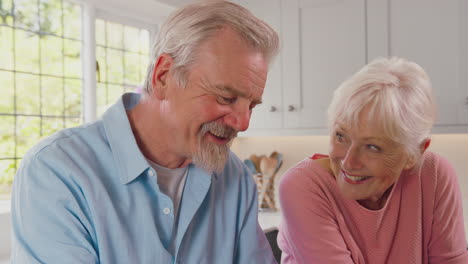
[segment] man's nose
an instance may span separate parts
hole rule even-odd
[[[238,106],[234,108],[232,112],[225,116],[225,123],[233,128],[238,131],[244,131],[248,129],[251,115],[251,111],[249,107],[242,106]]]

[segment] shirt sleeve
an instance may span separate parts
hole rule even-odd
[[[280,247],[282,251],[282,263],[288,264],[297,263],[339,263],[346,264],[354,263],[340,231],[335,217],[326,200],[325,195],[320,189],[312,177],[319,177],[309,168],[300,164],[289,170],[283,177],[280,183],[280,202],[283,214],[283,220],[280,227],[280,233],[278,241]]]
[[[459,188],[457,175],[454,169],[447,160],[440,158],[436,171],[436,188],[434,208],[434,216],[432,226],[432,232],[428,248],[429,258],[431,264],[463,264],[468,263],[468,254],[464,226],[461,193]]]
[[[277,263],[273,255],[272,250],[267,240],[265,235],[258,222],[258,207],[257,188],[252,176],[246,167],[243,165],[242,177],[244,180],[244,190],[239,208],[245,208],[241,218],[241,224],[238,237],[236,255],[234,263],[242,264],[245,263],[263,263],[268,264],[272,263],[275,264]]]
[[[71,172],[57,169],[57,162],[63,162],[51,158],[47,160],[38,155],[30,157],[25,157],[15,177],[12,195],[12,225],[13,229],[12,246],[12,263],[98,263],[98,256],[90,233],[92,229],[84,198],[78,186],[70,177]]]

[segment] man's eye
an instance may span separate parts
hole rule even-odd
[[[236,101],[236,97],[228,97],[218,96],[218,99],[217,100],[219,104],[221,104],[225,105],[234,103]]]

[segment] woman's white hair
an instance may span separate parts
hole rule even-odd
[[[159,56],[164,53],[169,54],[174,61],[173,67],[174,75],[180,86],[185,87],[187,79],[187,74],[196,59],[197,48],[206,40],[213,36],[222,29],[227,28],[234,30],[248,45],[262,53],[269,63],[277,53],[279,48],[279,39],[277,33],[267,24],[253,15],[250,11],[239,5],[226,1],[210,2],[201,2],[188,5],[174,12],[165,22],[160,28],[155,40],[152,51],[150,64],[148,69],[144,87],[146,94],[150,94],[152,90],[152,76],[156,61]]]
[[[432,87],[430,79],[424,69],[415,63],[401,58],[391,57],[393,58],[378,58],[364,67],[350,78],[341,84],[335,92],[328,110],[328,116],[329,128],[331,129],[338,123],[353,126],[358,126],[360,122],[372,122],[382,129],[385,136],[402,145],[407,153],[418,162],[421,154],[421,144],[430,137],[430,132],[436,117],[436,107],[432,92]],[[367,120],[360,120],[361,113],[365,107],[368,111]]]

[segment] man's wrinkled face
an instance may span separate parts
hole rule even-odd
[[[244,131],[248,128],[252,109],[261,102],[267,74],[267,63],[263,54],[247,46],[237,34],[228,29],[223,29],[215,36],[204,42],[197,51],[196,62],[191,66],[187,78],[187,84],[185,88],[178,86],[177,82],[172,77],[169,91],[170,95],[167,101],[168,121],[174,131],[173,140],[177,151],[192,159],[196,165],[209,171],[219,172],[223,169],[229,155],[229,146],[239,131]]]

